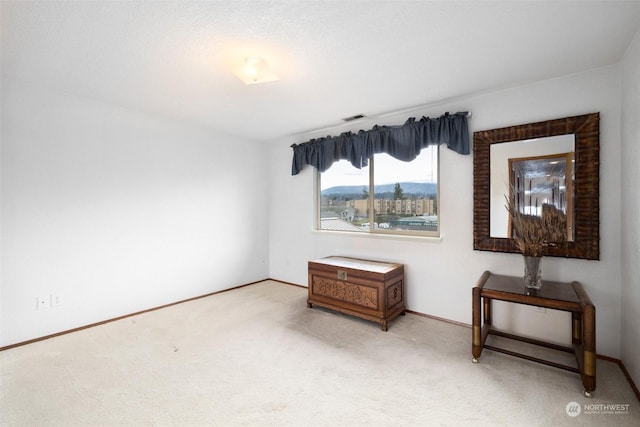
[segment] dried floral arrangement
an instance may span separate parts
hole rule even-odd
[[[567,241],[567,221],[566,216],[563,212],[552,205],[546,204],[542,205],[542,216],[526,215],[518,211],[513,200],[507,197],[507,201],[506,208],[510,216],[513,233],[513,238],[519,250],[526,256],[540,257],[545,254],[545,248]]]

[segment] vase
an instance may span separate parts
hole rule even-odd
[[[529,289],[540,289],[542,285],[542,278],[541,265],[542,257],[530,256],[524,256],[524,275],[525,287]]]

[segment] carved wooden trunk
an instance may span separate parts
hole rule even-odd
[[[313,304],[379,323],[383,331],[387,330],[388,322],[405,312],[404,297],[404,268],[403,264],[386,263],[343,257],[329,257],[308,262],[308,294],[307,307],[311,308]]]

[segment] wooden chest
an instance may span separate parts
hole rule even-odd
[[[334,256],[308,262],[308,294],[307,307],[311,308],[313,304],[330,309],[379,323],[383,331],[387,331],[389,321],[401,314],[405,314],[404,295],[404,268],[403,264],[377,262],[352,258]]]

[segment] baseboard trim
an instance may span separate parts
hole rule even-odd
[[[277,282],[283,284],[307,289],[308,287],[306,286],[290,282],[284,281],[282,280],[269,278],[268,280]]]
[[[640,391],[634,381],[624,364],[621,360],[618,360],[617,362],[620,368],[625,376],[631,387],[638,401],[640,402]]]
[[[25,341],[12,344],[6,346],[0,347],[0,352],[14,348],[38,342],[90,328],[150,312],[180,304],[204,298],[266,281],[272,281],[287,285],[303,288],[307,288],[307,286],[271,278],[268,278],[222,290],[155,307],[140,311],[75,328],[44,336]],[[640,391],[634,382],[628,371],[621,360],[604,355],[596,354],[596,358],[618,364],[639,402],[640,400]],[[406,312],[419,316],[471,329],[471,325],[464,323],[407,309]]]
[[[265,279],[222,290],[213,292],[179,301],[151,308],[128,314],[112,318],[82,326],[32,339],[0,347],[0,352],[53,338],[64,335],[80,331],[113,322],[146,313],[158,310],[176,305],[204,298],[218,294],[241,288],[269,280],[272,279]]]
[[[471,329],[471,325],[465,323],[452,320],[440,317],[427,314],[411,310],[406,310],[407,313],[410,313],[418,316],[427,318],[459,326],[465,327]]]

